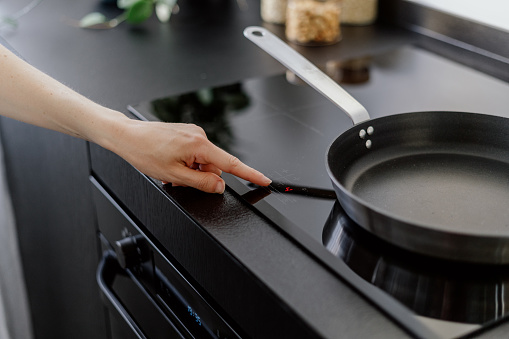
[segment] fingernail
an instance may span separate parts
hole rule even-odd
[[[224,192],[225,188],[224,182],[218,182],[215,189],[215,193],[223,194],[222,193]]]
[[[263,180],[268,186],[271,182],[272,184],[272,180],[265,176],[263,176]]]

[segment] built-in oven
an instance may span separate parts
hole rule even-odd
[[[149,338],[241,338],[240,331],[224,319],[216,307],[212,307],[203,294],[191,284],[169,254],[162,252],[148,236],[143,226],[136,222],[136,218],[125,211],[96,179],[91,177],[92,188],[102,253],[102,258],[98,264],[97,279],[103,301],[108,310],[108,320],[111,339]]]

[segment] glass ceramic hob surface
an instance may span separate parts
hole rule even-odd
[[[337,136],[352,126],[352,121],[332,103],[291,75],[287,74],[264,78],[249,79],[242,82],[201,89],[195,92],[178,94],[129,106],[130,110],[141,119],[194,123],[203,127],[211,141],[274,180],[269,189],[253,187],[249,183],[225,174],[228,186],[338,274],[384,310],[414,335],[420,337],[455,337],[469,334],[505,319],[509,312],[504,291],[509,287],[509,268],[467,265],[436,260],[410,253],[387,244],[372,236],[350,220],[336,201],[325,163],[327,148]],[[398,113],[421,111],[463,111],[508,116],[508,84],[423,50],[408,46],[381,55],[367,56],[354,60],[331,61],[323,68],[366,107],[372,118]]]

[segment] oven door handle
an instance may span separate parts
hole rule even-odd
[[[116,275],[125,273],[118,262],[116,255],[113,251],[109,250],[104,252],[103,256],[98,266],[96,277],[99,287],[106,299],[120,315],[136,335],[139,339],[147,339],[147,336],[143,332],[137,323],[111,289],[110,287]]]

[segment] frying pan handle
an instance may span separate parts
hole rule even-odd
[[[333,80],[291,47],[265,28],[254,26],[249,26],[244,31],[244,36],[250,40],[285,66],[292,71],[316,90],[334,103],[348,115],[355,125],[370,119],[370,117],[366,109],[357,101]]]

